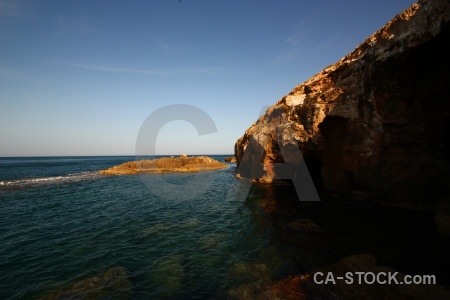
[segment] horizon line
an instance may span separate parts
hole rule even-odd
[[[128,154],[118,155],[67,155],[38,155],[30,156],[26,155],[22,156],[0,156],[0,158],[35,158],[56,157],[110,157],[131,156],[139,157],[148,156],[180,156],[184,153],[180,154],[166,154],[144,155]],[[208,154],[203,153],[201,154],[186,154],[189,156],[206,156],[210,155],[221,156],[234,156],[234,152],[233,154],[229,153],[213,154],[212,153]]]

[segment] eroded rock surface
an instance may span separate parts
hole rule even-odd
[[[235,156],[240,166],[248,159],[259,160],[259,178],[263,182],[277,173],[277,168],[270,164],[287,161],[297,163],[300,157],[290,157],[290,147],[299,147],[316,185],[322,185],[326,190],[366,195],[378,199],[383,199],[400,206],[432,206],[449,192],[450,172],[450,78],[449,74],[450,64],[450,2],[446,0],[421,0],[395,17],[361,44],[351,53],[298,86],[268,109],[245,133],[235,144]],[[240,174],[241,178],[249,175]],[[244,153],[251,151],[244,157]]]
[[[191,157],[181,156],[176,158],[172,157],[168,157],[151,160],[142,160],[123,163],[121,165],[112,167],[108,169],[99,172],[103,174],[120,175],[127,174],[150,173],[159,173],[182,172],[196,172],[226,168],[226,164],[225,164],[206,156]]]

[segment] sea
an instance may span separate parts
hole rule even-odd
[[[271,248],[268,240],[271,230],[266,217],[242,201],[230,199],[227,195],[234,178],[236,164],[228,164],[226,169],[197,173],[150,174],[145,178],[139,175],[116,176],[102,175],[97,171],[136,159],[132,156],[99,157],[38,157],[0,158],[0,299],[33,299],[69,289],[75,284],[111,268],[121,268],[126,271],[127,279],[133,284],[123,287],[128,291],[117,290],[117,295],[130,292],[133,299],[185,298],[224,298],[232,287],[256,278],[241,278],[255,270],[240,270],[254,267],[260,260],[261,250],[274,254],[275,248]],[[226,156],[209,155],[215,159],[222,162]],[[207,184],[195,184],[204,178],[208,178]],[[252,191],[250,198],[257,196],[262,191]],[[280,257],[269,257],[272,261]]]
[[[95,288],[100,292],[91,299],[210,299],[244,298],[249,287],[257,289],[263,283],[268,283],[334,263],[343,257],[353,254],[369,253],[377,257],[378,262],[409,274],[444,274],[438,280],[449,281],[446,270],[442,266],[442,259],[449,248],[443,248],[429,233],[434,229],[433,216],[393,209],[389,210],[369,204],[348,201],[338,196],[328,195],[319,203],[301,203],[290,183],[253,184],[244,198],[229,193],[236,186],[236,164],[232,163],[220,170],[192,173],[132,175],[102,175],[99,171],[125,162],[135,160],[135,156],[104,156],[100,157],[36,157],[0,158],[0,299],[81,299],[85,291]],[[307,220],[315,225],[300,232],[293,225],[297,220]],[[208,155],[219,161],[230,155]]]

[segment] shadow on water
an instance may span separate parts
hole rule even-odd
[[[347,256],[358,254],[372,254],[376,259],[378,265],[387,266],[405,274],[416,275],[431,274],[436,275],[438,283],[446,286],[450,285],[450,277],[446,267],[450,265],[450,244],[437,236],[433,213],[407,210],[367,203],[322,193],[320,202],[299,202],[293,186],[285,182],[279,182],[270,185],[254,184],[244,206],[249,208],[255,234],[264,235],[267,239],[265,246],[258,249],[254,259],[270,268],[270,280],[278,280],[289,275],[306,273],[318,268],[330,265]]]

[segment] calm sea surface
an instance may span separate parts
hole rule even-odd
[[[240,201],[227,201],[226,196],[234,178],[235,164],[229,164],[227,168],[216,171],[192,174],[147,175],[145,185],[139,175],[121,176],[111,176],[101,175],[96,171],[134,159],[134,157],[44,157],[40,158],[0,158],[0,299],[33,298],[69,288],[76,282],[93,276],[112,267],[124,268],[132,285],[132,297],[136,299],[173,298],[218,298],[226,296],[229,289],[246,281],[239,274],[241,268],[250,268],[265,255],[272,261],[273,272],[280,272],[280,276],[288,272],[289,261],[282,259],[269,241],[271,228],[262,211],[258,212],[251,204]],[[203,191],[202,184],[195,186],[203,176],[208,176],[209,183]],[[253,189],[249,199],[260,196],[261,191]],[[152,179],[156,182],[154,192],[150,190]],[[211,156],[222,162],[225,156]]]
[[[376,207],[323,201],[319,204],[306,203],[301,207],[290,185],[254,185],[245,201],[235,201],[227,195],[234,180],[236,164],[229,164],[226,169],[202,173],[180,174],[113,176],[100,175],[97,171],[134,159],[134,157],[46,157],[42,158],[0,158],[0,299],[33,299],[60,291],[71,289],[76,283],[90,278],[111,268],[119,268],[129,284],[117,283],[113,295],[128,295],[133,299],[225,299],[242,285],[269,280],[273,281],[335,262],[341,258],[352,254],[369,253],[375,255],[379,262],[409,274],[446,274],[441,257],[446,257],[447,248],[442,248],[428,232],[433,232],[433,217],[395,211],[390,212]],[[289,223],[300,219],[312,220],[322,228],[318,233],[298,233],[289,229]],[[225,156],[211,156],[222,162]],[[449,280],[441,276],[438,280]]]

